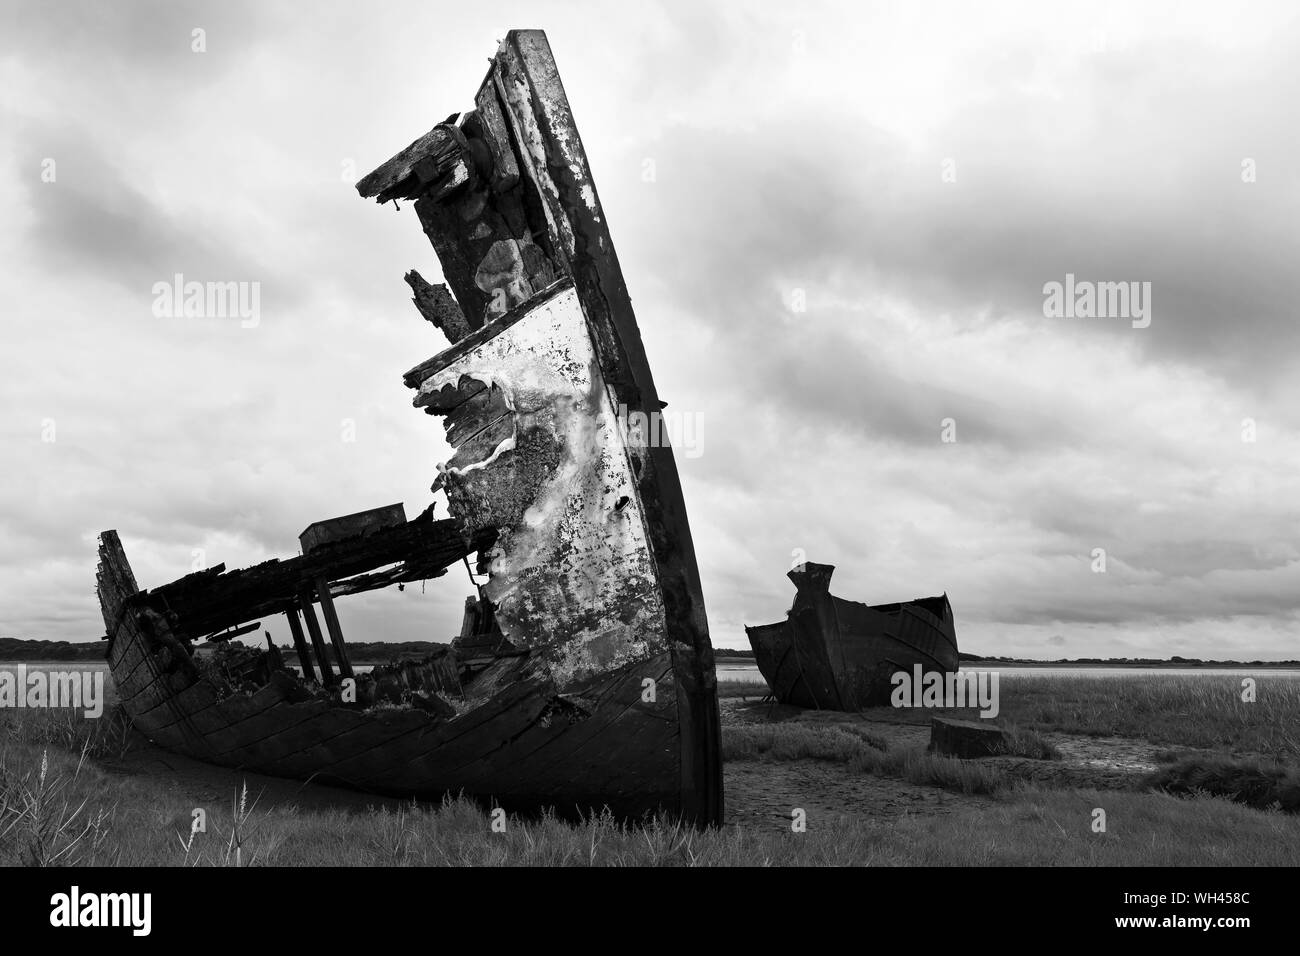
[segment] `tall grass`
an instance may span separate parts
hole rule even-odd
[[[1256,674],[1167,676],[1161,675],[1109,677],[1016,675],[999,682],[1000,722],[1032,730],[1095,736],[1133,737],[1176,746],[1262,754],[1294,761],[1300,759],[1300,679],[1260,672]],[[896,720],[920,723],[939,713],[969,718],[974,711],[902,710],[876,708],[872,715],[890,713]],[[1249,676],[1256,680],[1255,701],[1242,701],[1242,678]]]
[[[86,765],[86,753],[84,749],[69,772],[67,758],[56,755],[53,771],[48,750],[41,750],[39,765],[14,766],[10,759],[12,750],[0,751],[0,863],[43,867],[106,864],[114,861],[113,845],[110,841],[114,806],[97,803],[91,807],[91,794],[80,794],[78,784]]]
[[[98,718],[86,718],[81,710],[74,708],[41,708],[8,710],[0,713],[0,741],[11,740],[85,755],[94,760],[121,758],[134,743],[130,719],[120,707],[110,704]]]
[[[730,826],[702,833],[662,818],[631,826],[599,813],[574,826],[547,815],[539,819],[508,818],[505,832],[495,832],[489,815],[467,799],[358,812],[334,809],[309,813],[291,805],[266,806],[245,787],[223,798],[191,801],[158,779],[105,774],[90,759],[93,748],[110,756],[122,743],[105,727],[79,729],[59,716],[22,720],[27,739],[6,719],[0,759],[0,863],[38,865],[102,864],[184,866],[269,865],[297,866],[532,865],[569,866],[894,865],[1300,865],[1300,817],[1254,810],[1192,789],[1192,800],[1162,794],[1037,790],[1013,779],[988,762],[936,757],[918,746],[890,748],[866,726],[776,724],[726,728],[723,747],[730,761],[818,758],[843,764],[847,772],[872,773],[967,793],[997,793],[998,800],[975,809],[957,806],[946,815],[896,818],[884,824],[866,817],[810,818],[807,833]],[[1091,832],[1092,811],[1099,806],[1108,810],[1109,832]],[[207,827],[192,827],[194,809],[205,810]],[[52,739],[81,745],[75,753],[51,744]]]
[[[1300,817],[1256,811],[1212,797],[1184,800],[1153,793],[1102,793],[1017,790],[990,806],[955,810],[939,817],[898,817],[886,824],[866,818],[809,816],[807,832],[729,826],[701,832],[662,818],[631,826],[599,813],[573,825],[550,816],[528,820],[509,816],[503,833],[493,829],[491,816],[471,801],[456,799],[389,810],[303,812],[292,806],[261,807],[240,788],[245,802],[239,844],[244,865],[307,866],[516,866],[1017,865],[1300,865]],[[76,757],[17,744],[5,751],[7,797],[15,775],[49,796],[54,779],[67,781],[41,814],[48,820],[79,811],[78,820],[104,819],[98,833],[81,838],[80,849],[57,856],[66,839],[39,855],[9,853],[10,839],[0,840],[2,863],[108,862],[129,865],[234,865],[228,854],[232,835],[227,815],[238,809],[225,800],[204,801],[209,823],[206,832],[191,833],[189,851],[177,843],[177,821],[188,831],[193,807],[158,781],[106,775]],[[1093,833],[1090,826],[1097,806],[1108,811],[1108,832]],[[47,762],[44,785],[39,782],[42,758]]]

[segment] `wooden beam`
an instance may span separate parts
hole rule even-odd
[[[205,636],[204,640],[220,643],[253,631],[258,629],[262,626],[259,620],[254,622]]]
[[[308,647],[304,635],[301,622],[296,608],[290,606],[285,613],[292,636],[294,645],[305,680],[316,681],[317,679]]]
[[[320,626],[312,606],[312,599],[310,591],[304,590],[300,598],[302,613],[316,653],[317,662],[320,668],[322,680],[326,686],[333,686],[336,682],[334,672],[329,660]]]
[[[429,571],[423,577],[430,577],[480,548],[480,541],[465,541],[457,522],[451,519],[433,520],[428,512],[400,526],[376,530],[370,534],[319,546],[308,554],[217,574],[198,572],[145,593],[158,609],[177,614],[178,626],[190,638],[213,633],[258,617],[282,613],[295,604],[303,590],[311,590],[321,575],[333,582],[401,562]]]
[[[316,591],[335,652],[337,662],[341,676],[345,678],[353,678],[353,674],[340,625],[330,592],[330,585],[327,578],[321,576],[316,583]]]
[[[441,199],[470,181],[474,164],[466,137],[459,129],[448,124],[440,124],[357,182],[356,187],[361,196],[383,203],[393,199],[411,199],[426,193],[436,199]]]
[[[453,345],[470,333],[471,329],[459,305],[445,284],[434,285],[427,282],[418,271],[410,270],[404,277],[414,294],[412,300],[424,318],[444,333]]]

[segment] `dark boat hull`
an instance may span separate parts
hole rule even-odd
[[[465,691],[476,706],[449,720],[413,708],[359,709],[331,701],[296,699],[294,682],[272,682],[251,693],[238,692],[222,697],[219,688],[184,664],[165,619],[157,613],[148,593],[138,594],[115,532],[106,532],[101,538],[99,588],[110,639],[108,663],[121,704],[139,731],[163,748],[210,763],[241,770],[345,786],[400,797],[431,798],[463,792],[515,811],[529,811],[552,807],[564,815],[606,807],[626,818],[680,807],[678,706],[671,662],[667,651],[566,691],[565,700],[581,700],[587,712],[579,721],[556,715],[554,684],[525,658],[510,659],[494,673],[485,670]],[[655,681],[655,701],[643,700],[645,679]]]
[[[799,590],[786,622],[745,628],[760,671],[779,702],[799,707],[847,711],[890,704],[893,674],[920,665],[925,672],[952,672],[958,669],[958,654],[953,617],[946,595],[899,604],[874,606],[838,598],[828,593],[831,566],[810,564],[789,574]]]

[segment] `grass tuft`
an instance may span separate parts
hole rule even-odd
[[[887,745],[883,740],[864,731],[853,732],[842,725],[830,726],[811,726],[796,722],[785,722],[773,724],[749,725],[723,728],[723,761],[755,760],[765,758],[781,761],[809,759],[848,763],[864,750],[884,751]]]
[[[1236,759],[1224,756],[1198,755],[1183,758],[1170,765],[1159,768],[1143,781],[1146,786],[1176,795],[1207,795],[1221,797],[1258,809],[1278,809],[1288,813],[1300,813],[1300,772],[1280,764],[1253,759]]]

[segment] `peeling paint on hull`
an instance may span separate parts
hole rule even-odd
[[[443,473],[454,516],[470,531],[495,526],[500,534],[490,556],[490,579],[486,589],[507,640],[538,650],[549,663],[559,688],[666,650],[664,607],[624,435],[599,369],[581,305],[571,285],[563,285],[469,352],[434,370],[421,382],[416,402],[438,409],[431,397],[457,389],[466,378],[499,390],[514,419],[513,433],[498,445],[488,460]],[[501,501],[528,500],[521,514],[502,514]],[[519,461],[538,448],[550,451],[537,462]]]

